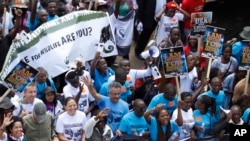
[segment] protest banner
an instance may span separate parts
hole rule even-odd
[[[219,52],[223,45],[224,41],[224,37],[225,29],[223,28],[216,27],[208,25],[206,29],[205,37],[205,46],[203,51],[202,54],[203,57],[208,58],[217,59],[215,58],[219,57]]]
[[[186,58],[184,53],[183,48],[181,45],[180,47],[176,47],[172,48],[162,49],[161,52],[160,57],[163,68],[165,75],[166,78],[173,77],[186,74],[187,73],[187,69]]]
[[[31,33],[27,33],[27,41],[20,40],[12,44],[8,53],[2,70],[0,75],[0,79],[3,80],[7,75],[12,68],[21,60],[35,68],[40,67],[44,67],[52,78],[59,75],[64,72],[70,69],[70,65],[74,62],[75,58],[81,57],[86,61],[92,60],[94,57],[97,49],[96,45],[101,43],[104,44],[103,51],[101,54],[102,57],[112,56],[117,55],[117,49],[115,45],[114,33],[110,24],[108,13],[93,11],[83,10],[81,11],[76,11],[61,17],[52,21],[47,22],[39,26],[36,30]]]
[[[19,90],[26,86],[26,85],[34,80],[36,75],[37,75],[39,71],[32,67],[26,63],[22,61],[20,61],[10,72],[6,77],[4,80],[10,87],[16,90]]]
[[[191,35],[194,36],[200,37],[201,36],[205,34],[206,29],[206,25],[208,25],[212,23],[212,12],[195,12],[197,13],[192,13],[191,16]]]

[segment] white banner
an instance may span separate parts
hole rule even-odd
[[[103,51],[101,54],[102,57],[117,55],[117,50],[115,46],[115,41],[113,32],[111,27],[109,18],[108,13],[99,12],[93,11],[77,11],[72,13],[71,13],[52,21],[43,24],[31,33],[26,34],[28,40],[20,40],[12,44],[5,61],[1,74],[1,80],[5,80],[4,79],[12,68],[21,60],[22,60],[30,65],[35,68],[40,67],[44,67],[52,78],[68,70],[76,57],[82,57],[86,61],[93,59],[97,49],[97,45],[101,42],[104,43]]]

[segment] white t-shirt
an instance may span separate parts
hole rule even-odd
[[[75,115],[74,116],[70,116],[67,112],[61,113],[63,114],[59,115],[56,125],[56,132],[61,133],[65,136],[64,137],[68,138],[69,140],[80,141],[82,140],[82,132],[84,131],[84,127],[87,121],[87,119],[85,113],[77,110]]]
[[[185,92],[183,91],[193,93],[192,89],[191,88],[192,83],[195,77],[196,79],[198,76],[196,67],[194,67],[188,74],[184,75],[180,75],[180,93]]]
[[[191,107],[187,112],[186,112],[182,110],[181,110],[183,121],[183,125],[178,127],[180,127],[180,133],[179,140],[181,140],[189,138],[190,136],[191,131],[195,123],[194,120],[193,111]],[[176,121],[177,117],[178,109],[174,110],[172,117],[172,119],[170,120]]]
[[[78,110],[82,111],[82,112],[86,111],[89,107],[89,103],[95,101],[95,100],[91,94],[90,93],[87,86],[81,82],[80,82],[83,87],[83,88],[80,98],[78,102]],[[79,91],[79,87],[76,88],[72,86],[72,85],[68,83],[63,89],[63,91],[65,98],[70,97],[76,97],[76,95],[77,95]],[[91,113],[90,112],[87,116],[88,120],[91,116]]]
[[[37,98],[35,98],[33,102],[34,103],[25,104],[23,101],[23,99],[21,99],[17,101],[12,101],[16,108],[13,112],[14,117],[15,116],[19,116],[19,115],[21,112],[21,110],[26,110],[30,115],[33,111],[33,109],[35,104],[40,102],[43,103],[43,101]]]
[[[179,25],[179,21],[183,21],[184,15],[181,13],[177,13],[177,11],[173,17],[169,17],[164,15],[161,16],[161,20],[159,21],[158,22],[158,29],[157,31],[156,42],[158,46],[162,41],[163,39],[168,37],[170,32],[170,29],[173,27],[178,27]]]
[[[144,78],[150,76],[151,74],[151,68],[149,67],[147,67],[147,69],[140,70],[138,69],[130,69],[129,74],[127,76],[127,81],[128,81],[130,86],[135,86],[135,83],[136,79],[140,78]],[[115,75],[114,75],[110,77],[109,76],[108,82],[113,82],[115,79]]]

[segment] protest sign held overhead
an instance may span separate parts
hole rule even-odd
[[[191,35],[194,36],[200,37],[201,36],[205,34],[206,29],[206,25],[210,25],[212,22],[212,12],[195,12],[197,13],[192,13],[191,16],[191,27],[192,27],[191,31]]]
[[[186,58],[184,53],[183,48],[182,46],[179,47],[169,48],[161,50],[161,54],[160,57],[163,68],[165,75],[166,78],[170,77],[174,77],[180,75],[186,74],[187,73],[187,69]]]
[[[4,80],[9,86],[16,90],[19,90],[26,86],[28,83],[32,82],[32,81],[38,73],[39,71],[22,61],[20,61],[10,72]]]
[[[224,41],[224,36],[225,30],[226,29],[217,27],[211,26],[207,26],[205,35],[204,39],[205,37],[205,46],[203,51],[202,54],[203,57],[208,58],[216,59],[219,55],[220,49],[222,48]]]
[[[242,43],[243,47],[241,60],[239,65],[241,70],[249,70],[250,66],[250,40],[243,40]]]
[[[102,43],[103,45],[103,52],[101,52],[101,56],[104,57],[117,55],[117,49],[115,45],[114,33],[110,24],[108,13],[93,11],[84,10],[82,11],[76,11],[49,22],[44,23],[31,33],[27,33],[28,41],[20,40],[12,44],[5,61],[2,71],[0,75],[0,79],[3,80],[12,68],[21,60],[35,68],[39,67],[43,67],[47,70],[50,77],[55,77],[68,70],[74,59],[80,57],[87,61],[91,60],[94,58],[97,48],[97,44]]]

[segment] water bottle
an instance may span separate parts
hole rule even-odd
[[[199,131],[199,138],[203,138],[205,135],[205,123],[202,123],[200,127],[201,127],[202,131]]]

